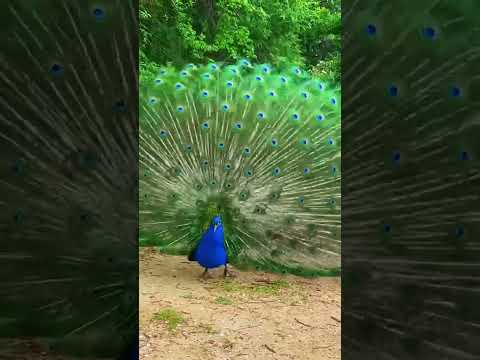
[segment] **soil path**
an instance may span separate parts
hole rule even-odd
[[[223,279],[223,269],[211,271],[212,279],[201,280],[202,268],[183,257],[162,255],[152,248],[141,248],[140,253],[140,359],[157,360],[263,360],[278,359],[313,360],[340,359],[341,311],[341,290],[339,278],[327,278],[305,279],[293,276],[283,276],[254,272],[240,272],[233,269],[234,278]]]

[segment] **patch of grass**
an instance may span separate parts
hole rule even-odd
[[[155,320],[159,320],[165,322],[169,330],[175,330],[179,324],[183,323],[185,320],[183,316],[175,310],[173,309],[164,309],[154,314],[154,318]]]
[[[290,283],[285,280],[276,280],[269,282],[265,283],[261,283],[248,285],[233,281],[225,281],[216,284],[222,290],[228,293],[238,293],[249,296],[276,296],[280,294],[283,289],[286,289],[291,287]]]
[[[282,289],[285,289],[290,287],[290,283],[287,282],[289,281],[283,280],[276,280],[269,283],[261,284],[260,284],[256,286],[252,289],[255,293],[263,295],[279,295]]]
[[[233,303],[234,302],[230,299],[222,296],[215,298],[215,302],[218,304],[225,305],[232,305]]]
[[[239,292],[244,290],[245,288],[245,286],[237,282],[227,280],[229,281],[225,281],[217,283],[221,289],[225,291],[226,292]]]

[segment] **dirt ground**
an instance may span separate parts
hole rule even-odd
[[[233,277],[223,279],[223,268],[213,270],[211,279],[201,280],[202,268],[197,264],[189,261],[184,257],[162,255],[152,248],[141,248],[140,253],[140,358],[152,360],[201,360],[259,360],[282,359],[315,360],[340,359],[341,313],[341,287],[339,278],[324,278],[308,279],[255,272],[240,272],[232,268]]]

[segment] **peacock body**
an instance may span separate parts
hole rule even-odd
[[[215,215],[221,216],[228,259],[237,265],[253,265],[264,270],[309,273],[340,267],[340,89],[338,85],[311,75],[294,66],[275,69],[268,65],[254,65],[245,59],[234,65],[209,64],[198,66],[191,63],[182,69],[166,66],[160,69],[157,77],[141,85],[140,102],[140,244],[152,244],[172,253],[186,254],[194,249]]]

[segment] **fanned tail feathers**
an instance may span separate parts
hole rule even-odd
[[[163,249],[187,254],[201,236],[213,213],[221,214],[224,224],[226,244],[231,259],[238,263],[249,263],[266,268],[293,267],[309,269],[336,268],[340,263],[340,88],[321,79],[313,77],[294,66],[276,71],[267,65],[253,65],[243,59],[236,65],[209,64],[200,66],[189,64],[183,70],[164,66],[150,84],[143,84],[141,94],[140,157],[140,217],[141,231]]]

